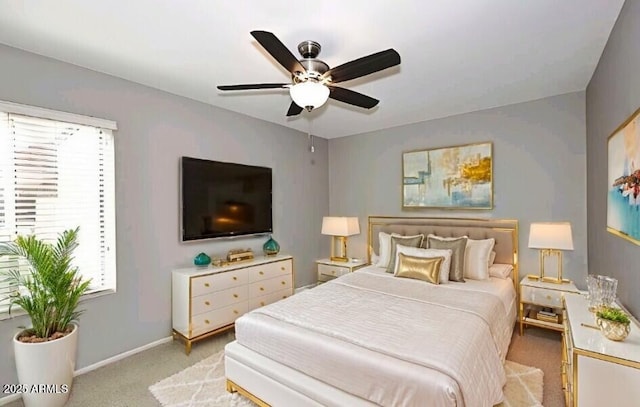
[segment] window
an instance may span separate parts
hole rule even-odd
[[[80,226],[79,245],[74,254],[74,265],[78,267],[83,278],[91,279],[90,292],[114,290],[116,286],[115,250],[114,163],[114,142],[111,128],[76,123],[78,116],[36,108],[27,111],[32,115],[2,111],[4,106],[0,101],[0,241],[11,241],[18,235],[33,234],[40,238],[54,242],[60,232]],[[0,258],[0,270],[18,267],[24,274],[30,271],[19,259]],[[6,295],[17,288],[0,281],[0,308],[0,312],[7,311]],[[52,115],[46,113],[56,113],[55,117],[68,115],[75,122],[50,119]],[[40,112],[42,117],[33,117]],[[94,118],[85,118],[90,122]]]

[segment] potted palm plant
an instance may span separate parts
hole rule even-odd
[[[62,232],[53,244],[31,236],[18,236],[13,242],[0,244],[0,257],[8,257],[15,260],[17,266],[21,263],[29,267],[31,273],[21,273],[18,267],[3,273],[4,280],[16,288],[9,298],[9,314],[13,306],[18,306],[27,313],[31,321],[31,327],[26,328],[15,335],[13,340],[16,365],[20,388],[25,406],[63,406],[69,397],[75,366],[78,328],[75,322],[81,313],[78,309],[78,302],[89,286],[89,281],[82,281],[77,268],[72,265],[73,251],[77,246],[78,228]]]

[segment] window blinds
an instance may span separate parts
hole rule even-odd
[[[74,265],[78,267],[84,279],[92,279],[91,292],[115,288],[115,230],[114,183],[114,148],[112,131],[96,127],[9,113],[0,113],[0,241],[11,241],[18,235],[33,234],[40,238],[54,242],[60,232],[80,226],[79,245],[74,254]],[[18,265],[18,259],[2,258],[0,262],[0,270],[19,267],[22,273],[29,273],[25,264]],[[0,300],[16,287],[9,287],[7,283],[0,282]],[[8,305],[5,301],[0,303],[0,311]]]

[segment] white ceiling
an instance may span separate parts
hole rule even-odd
[[[259,0],[55,0],[5,0],[0,2],[0,42],[8,45],[119,77],[261,119],[327,138],[334,138],[586,89],[624,0],[395,0],[317,0],[313,1]],[[289,81],[290,75],[266,53],[250,34],[252,30],[271,31],[298,57],[297,44],[308,39],[319,42],[323,48],[319,57],[331,67],[389,48],[397,49],[402,59],[402,65],[339,85],[381,100],[377,107],[367,110],[331,100],[323,107],[293,118],[285,116],[291,100],[286,90],[266,90],[222,93],[216,89],[216,85]]]

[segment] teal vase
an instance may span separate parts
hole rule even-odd
[[[277,241],[276,241],[270,236],[268,240],[264,243],[263,248],[264,254],[268,256],[273,256],[278,254],[280,250],[280,246]]]
[[[201,267],[209,265],[211,261],[210,257],[204,253],[199,253],[194,259],[194,265]]]

